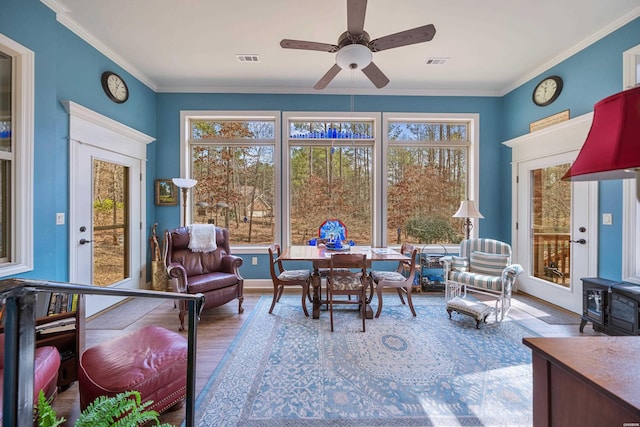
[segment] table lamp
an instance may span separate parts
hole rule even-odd
[[[470,237],[470,231],[473,226],[471,218],[484,218],[484,216],[479,212],[475,206],[474,202],[470,200],[462,200],[460,206],[458,210],[452,217],[457,218],[465,218],[463,223],[465,227],[466,237],[467,241]]]
[[[197,180],[195,180],[188,178],[173,178],[172,180],[174,184],[182,190],[183,200],[183,222],[182,226],[184,227],[186,226],[187,204],[188,190],[193,187],[197,184]]]

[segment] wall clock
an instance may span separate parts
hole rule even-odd
[[[107,71],[102,74],[101,79],[103,89],[108,97],[113,101],[117,103],[123,103],[127,100],[129,96],[129,92],[126,83],[120,76],[115,73],[110,71]]]
[[[556,100],[562,91],[563,85],[563,81],[561,77],[557,76],[551,76],[545,78],[537,84],[533,91],[532,99],[535,104],[539,106],[547,106]]]

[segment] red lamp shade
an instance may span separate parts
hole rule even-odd
[[[626,90],[608,97],[595,104],[592,124],[586,140],[574,163],[563,177],[562,180],[586,181],[632,178],[636,177],[635,169],[640,169],[640,86]]]

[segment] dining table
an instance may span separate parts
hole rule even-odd
[[[341,253],[363,253],[367,255],[366,259],[369,268],[373,262],[382,261],[394,261],[399,262],[411,259],[394,248],[381,247],[361,246],[344,246],[338,250],[334,249],[330,249],[323,245],[314,246],[310,245],[296,245],[285,248],[279,259],[283,261],[308,261],[312,262],[313,268],[311,278],[313,313],[313,319],[319,319],[320,315],[320,307],[328,303],[328,301],[322,299],[320,268],[328,268],[332,254]],[[367,305],[365,313],[367,318],[373,318],[373,312],[369,305],[371,298],[368,298]],[[371,289],[371,297],[373,294],[373,289]],[[370,283],[371,288],[374,285]]]

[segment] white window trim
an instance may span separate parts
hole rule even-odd
[[[387,203],[387,155],[389,144],[388,135],[386,131],[390,121],[400,121],[405,120],[413,122],[421,121],[430,122],[469,122],[468,135],[469,149],[467,179],[467,197],[476,202],[476,206],[480,206],[479,191],[479,121],[480,115],[476,113],[471,114],[461,113],[383,113],[382,129],[384,129],[382,143],[382,161],[381,166],[382,170],[381,177],[381,193],[383,198],[381,206],[386,207]],[[473,226],[472,231],[472,236],[479,236],[479,225],[477,219],[472,219]],[[386,224],[386,209],[382,209],[382,213],[381,224]],[[459,249],[458,245],[450,245],[447,250],[455,251]],[[386,246],[386,240],[381,243]],[[386,237],[386,233],[382,234]]]
[[[196,119],[201,119],[205,120],[209,119],[218,120],[226,119],[243,120],[258,120],[263,119],[270,120],[274,120],[274,141],[275,145],[274,154],[274,188],[276,189],[274,197],[274,203],[276,207],[282,206],[282,199],[281,192],[277,191],[281,188],[282,177],[281,156],[281,112],[268,110],[258,111],[191,110],[184,110],[180,112],[180,177],[191,177],[190,146],[191,135],[190,132],[190,121]],[[253,246],[239,246],[233,245],[233,252],[236,254],[254,254],[257,250],[264,247],[259,245]],[[274,239],[277,239],[281,232],[281,223],[276,213],[276,221],[274,231]],[[187,203],[187,216],[192,218],[192,203]],[[183,224],[183,209],[180,209],[180,224]]]
[[[623,180],[623,213],[622,236],[622,279],[626,281],[640,284],[640,207],[639,209],[640,202],[636,195],[637,180],[631,179]],[[634,87],[640,83],[638,76],[638,67],[640,67],[640,44],[623,53],[623,88],[626,89]]]
[[[33,270],[34,266],[33,204],[34,136],[34,91],[35,67],[34,52],[19,44],[0,33],[0,44],[5,52],[13,57],[14,84],[12,102],[13,113],[12,122],[13,151],[12,202],[11,221],[10,228],[12,232],[11,239],[11,245],[12,262],[0,266],[0,278]]]
[[[376,159],[380,158],[381,113],[372,112],[283,112],[282,120],[285,144],[283,152],[289,154],[289,146],[296,144],[298,140],[290,140],[289,133],[289,125],[291,121],[320,120],[329,122],[334,121],[338,122],[343,121],[356,120],[361,121],[365,120],[373,122],[372,162],[373,186],[371,197],[372,229],[372,243],[375,247],[380,245],[381,231],[380,213],[374,208],[380,204],[380,183],[378,163]],[[280,219],[282,226],[282,237],[283,247],[290,245],[291,236],[290,217],[290,205],[289,200],[290,184],[289,179],[284,179],[281,186],[276,188],[282,188],[281,195],[286,195],[288,201],[282,204],[282,214]],[[284,155],[282,162],[282,176],[290,177],[290,156]],[[318,139],[317,143],[325,143],[331,139]]]

